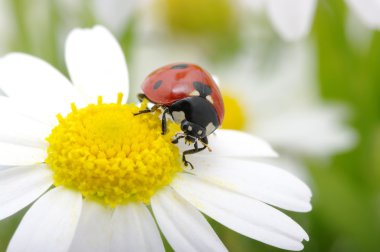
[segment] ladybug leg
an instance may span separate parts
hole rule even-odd
[[[187,150],[183,152],[182,156],[182,160],[187,168],[188,165],[190,165],[191,169],[194,169],[194,166],[186,159],[186,155],[194,154],[202,151],[207,148],[207,145],[208,141],[207,137],[201,139],[201,142],[207,144],[200,148],[199,149],[198,144],[197,140],[194,144],[194,149]]]
[[[140,110],[139,112],[133,114],[136,115],[134,116],[146,113],[154,112],[159,108],[162,106],[155,104],[151,109],[147,108],[149,109]]]
[[[143,102],[144,99],[147,99],[146,95],[142,93],[139,93],[137,96],[138,100],[141,102]]]
[[[167,131],[167,126],[166,115],[169,111],[170,110],[166,109],[163,111],[162,118],[162,133],[160,134],[165,135]]]
[[[173,144],[177,144],[179,141],[179,139],[185,138],[185,135],[179,135],[175,137],[172,141]]]

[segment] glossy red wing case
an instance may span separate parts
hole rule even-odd
[[[148,76],[144,81],[142,85],[142,89],[144,93],[151,102],[168,106],[179,100],[192,96],[199,96],[202,91],[195,88],[204,85],[208,86],[211,91],[210,95],[206,97],[213,105],[216,111],[220,124],[222,123],[224,116],[224,107],[222,97],[218,87],[210,74],[197,65],[186,63],[176,63],[161,67],[150,74]]]

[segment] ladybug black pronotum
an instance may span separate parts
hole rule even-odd
[[[152,108],[139,111],[136,115],[144,113],[153,112],[159,108],[163,108],[162,121],[162,134],[166,134],[166,114],[169,114],[175,122],[181,125],[182,133],[176,135],[172,142],[177,144],[179,139],[184,138],[186,142],[194,143],[194,149],[184,151],[182,157],[184,164],[189,165],[193,168],[192,164],[186,160],[186,155],[196,153],[208,148],[208,141],[207,137],[212,133],[221,125],[224,115],[224,107],[222,97],[217,85],[210,74],[197,65],[186,63],[178,63],[164,66],[149,74],[142,84],[142,88],[143,94],[137,95],[140,101],[146,99],[155,104]],[[203,147],[198,148],[198,141],[202,143]]]

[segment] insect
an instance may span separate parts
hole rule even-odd
[[[197,153],[207,148],[211,151],[208,145],[208,141],[207,137],[217,129],[222,123],[224,116],[224,106],[221,94],[217,85],[210,74],[197,65],[186,63],[177,63],[164,66],[156,70],[147,76],[141,86],[143,93],[138,95],[138,99],[142,102],[145,98],[154,104],[152,108],[139,111],[136,115],[146,113],[153,112],[160,108],[163,109],[162,118],[162,134],[166,134],[167,130],[167,125],[166,116],[168,113],[176,123],[180,124],[182,132],[176,135],[172,141],[175,145],[182,137],[188,145],[193,144],[194,148],[183,152],[182,157],[185,166],[190,165],[193,169],[193,165],[186,160],[186,155]],[[202,143],[203,147],[198,146],[198,142]]]

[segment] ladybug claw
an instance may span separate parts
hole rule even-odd
[[[186,160],[185,156],[183,156],[182,159],[183,162],[186,168],[187,167],[190,165],[190,167],[193,171],[194,167],[190,162]]]
[[[194,168],[193,165],[189,162],[185,160],[184,159],[184,164],[187,168],[188,165],[190,165],[190,167],[193,171]]]

